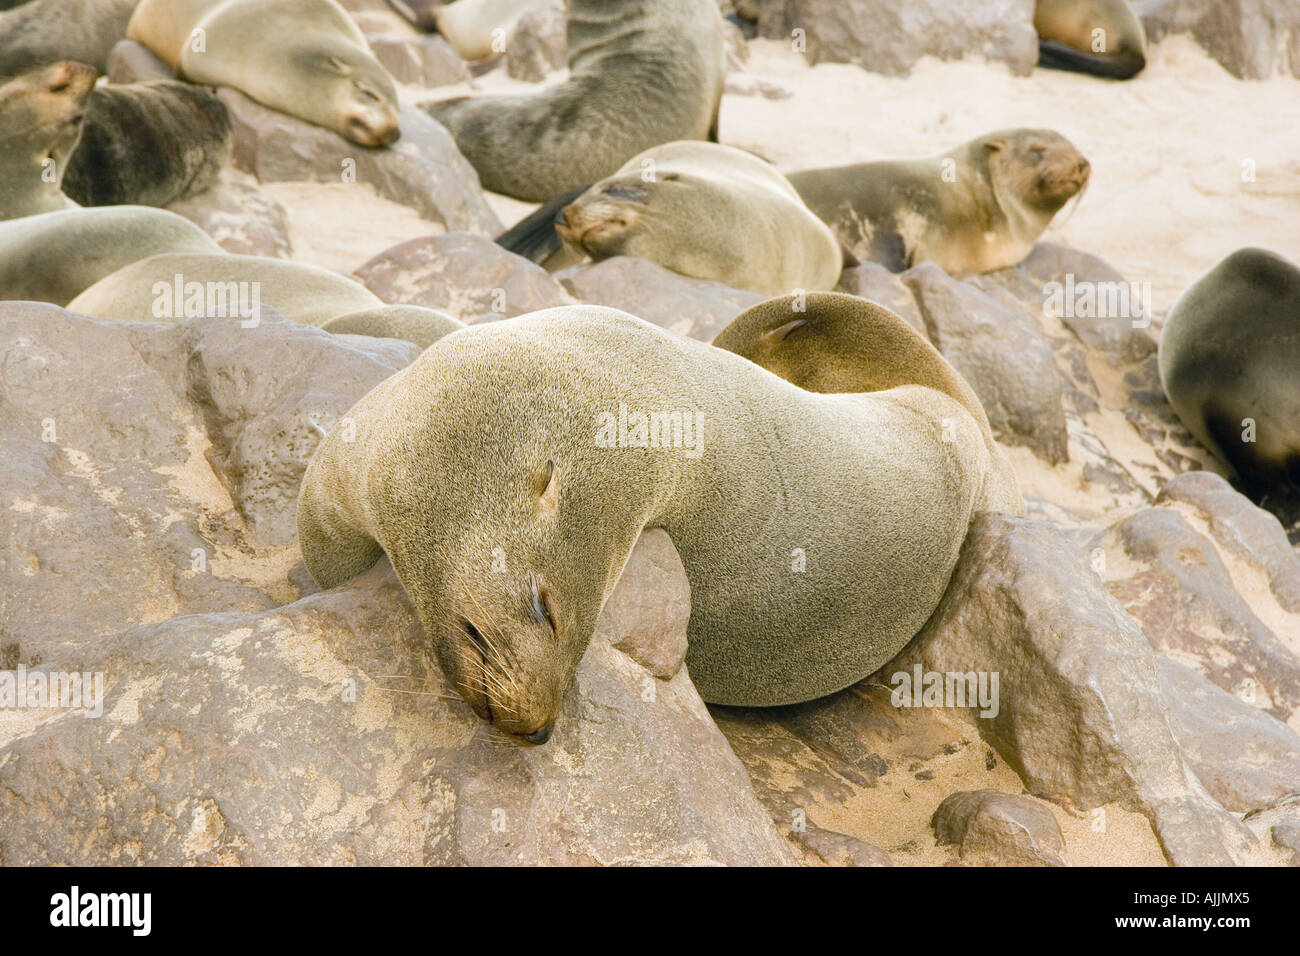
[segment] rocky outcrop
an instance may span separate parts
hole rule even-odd
[[[1300,77],[1300,8],[1288,0],[1134,0],[1133,5],[1143,23],[1149,42],[1155,43],[1171,34],[1188,34],[1229,72],[1241,79],[1266,79],[1284,71]]]

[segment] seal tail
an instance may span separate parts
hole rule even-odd
[[[1146,64],[1145,58],[1141,53],[1125,52],[1104,55],[1081,51],[1056,41],[1039,38],[1040,58],[1037,65],[1043,67],[1090,74],[1113,79],[1129,79],[1143,70]]]
[[[560,250],[563,244],[555,228],[557,214],[588,189],[590,185],[583,185],[565,192],[549,200],[532,213],[496,238],[497,244],[508,251],[524,257],[537,264],[544,264],[548,258]]]

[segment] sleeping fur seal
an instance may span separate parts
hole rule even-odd
[[[897,272],[923,261],[933,261],[949,273],[992,271],[1014,265],[1024,258],[1058,211],[1087,184],[1090,164],[1066,138],[1050,130],[1015,129],[991,133],[930,159],[873,162],[790,173],[788,178],[811,209],[834,229],[839,238],[859,257],[876,261]]]
[[[0,298],[44,301],[63,306],[104,277],[136,261],[162,253],[178,251],[221,254],[223,250],[195,224],[173,213],[144,206],[112,206],[92,208],[73,208],[0,222]]]
[[[348,414],[356,430],[334,430],[321,442],[304,476],[297,515],[304,560],[319,584],[330,588],[369,568],[385,551],[412,601],[447,676],[479,715],[524,740],[545,740],[604,603],[644,528],[662,528],[671,536],[689,576],[692,597],[687,664],[696,688],[710,702],[762,706],[809,700],[853,684],[888,661],[926,622],[947,586],[972,515],[995,506],[988,452],[979,427],[960,402],[932,388],[909,384],[869,394],[837,395],[806,392],[738,355],[668,333],[617,310],[573,305],[453,332],[369,393]]]
[[[681,274],[771,295],[802,289],[830,289],[837,283],[845,253],[830,229],[808,209],[788,181],[770,164],[744,151],[713,143],[685,141],[657,146],[633,158],[614,175],[598,183],[565,206],[554,220],[556,232],[578,259],[587,256],[596,261],[620,255],[643,257]]]
[[[0,78],[13,76],[54,62],[73,61],[89,65],[99,73],[106,72],[108,56],[114,45],[125,37],[127,23],[138,0],[33,0],[0,14]]]
[[[1039,36],[1040,66],[1086,73],[1117,79],[1130,79],[1145,67],[1146,36],[1140,20],[1125,0],[1035,0],[1034,27]]]
[[[388,146],[400,137],[396,89],[392,78],[374,57],[363,34],[345,10],[332,0],[142,0],[128,24],[128,37],[145,45],[189,82],[232,87],[268,107],[330,129],[363,146]]]
[[[483,188],[539,203],[579,186],[588,185],[614,173],[630,158],[655,145],[682,139],[714,139],[725,71],[721,21],[714,0],[569,0],[567,27],[570,75],[564,83],[531,95],[460,98],[428,104],[427,111],[449,129],[462,152],[478,172]]]

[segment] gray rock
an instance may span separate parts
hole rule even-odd
[[[1254,838],[1206,792],[1190,767],[1171,724],[1156,657],[1137,623],[1104,589],[1082,553],[1063,530],[1034,520],[984,514],[975,518],[947,593],[925,628],[882,673],[914,669],[942,673],[998,673],[1000,685],[998,713],[983,719],[970,714],[981,735],[1008,761],[1032,794],[1086,810],[1114,801],[1139,809],[1150,818],[1167,857],[1177,865],[1229,864],[1250,850]]]
[[[1288,720],[1300,705],[1300,661],[1258,617],[1234,587],[1233,580],[1210,540],[1194,530],[1174,508],[1146,508],[1118,522],[1100,541],[1110,556],[1121,550],[1126,561],[1113,562],[1132,572],[1108,579],[1107,588],[1139,622],[1155,650],[1193,664],[1216,685],[1232,693],[1243,694],[1281,720]]]
[[[430,35],[412,36],[369,36],[367,40],[373,53],[398,83],[427,88],[449,85],[469,81],[470,74],[468,66],[442,37]]]
[[[1127,302],[1135,304],[1141,301],[1141,289],[1134,290],[1121,274],[1099,257],[1053,243],[1040,242],[1034,246],[1029,256],[1016,266],[981,276],[975,282],[983,288],[987,284],[998,285],[1017,297],[1031,311],[1049,311],[1069,328],[1087,348],[1107,354],[1118,363],[1138,362],[1155,353],[1156,341],[1146,328],[1147,316],[1137,317],[1131,314],[1119,314],[1124,309],[1111,310],[1112,296],[1128,295]],[[1095,289],[1100,305],[1093,309],[1078,309],[1078,294],[1070,295],[1071,290]],[[1053,301],[1052,291],[1062,300],[1073,300],[1073,306],[1067,301]]]
[[[166,208],[192,221],[201,228],[229,253],[279,258],[293,258],[288,217],[282,205],[270,195],[250,183],[224,176],[211,188],[194,196],[170,203]]]
[[[798,40],[791,32],[802,29],[809,61],[855,63],[870,71],[904,76],[923,55],[947,60],[977,57],[1004,63],[1016,75],[1029,75],[1038,61],[1038,38],[1033,26],[1034,0],[986,0],[980,3],[953,3],[948,0],[919,0],[903,4],[887,0],[757,0],[759,29],[763,36]]]
[[[604,640],[596,640],[577,672],[554,736],[544,747],[527,748],[495,737],[451,691],[387,562],[346,585],[267,612],[194,615],[122,633],[97,645],[87,665],[105,673],[104,717],[92,720],[66,710],[7,732],[0,745],[0,853],[7,864],[186,864],[305,865],[721,863],[763,866],[793,862],[791,848],[775,830],[684,672],[666,683],[656,680]]]
[[[1187,33],[1229,72],[1241,79],[1266,79],[1286,71],[1300,77],[1300,7],[1290,0],[1134,0],[1133,5],[1143,23],[1149,42],[1154,43],[1171,34]]]
[[[1210,794],[1231,812],[1244,812],[1271,806],[1290,791],[1300,789],[1300,736],[1281,722],[1214,685],[1189,667],[1168,658],[1159,658],[1161,677],[1175,732],[1191,766]]]
[[[858,265],[845,269],[841,274],[836,290],[867,299],[893,311],[924,335],[928,335],[926,327],[911,291],[899,276],[878,263],[863,262]]]
[[[615,257],[593,264],[582,264],[556,273],[556,277],[573,296],[584,303],[618,308],[677,334],[709,342],[738,314],[764,298],[759,294],[729,287],[716,282],[682,276],[648,260],[631,257]]]
[[[894,865],[893,860],[888,852],[847,835],[809,824],[803,832],[797,834],[795,838],[819,860],[830,866],[849,867],[877,867]]]
[[[1279,851],[1290,866],[1300,866],[1300,790],[1287,795],[1270,808],[1246,816],[1244,821],[1262,840],[1266,840]]]
[[[690,586],[683,564],[667,533],[659,529],[652,529],[642,533],[628,561],[619,585],[603,607],[597,625],[599,631],[610,634],[613,645],[661,680],[671,679],[681,669],[687,650],[687,628],[690,612]]]
[[[175,74],[169,66],[145,46],[134,41],[122,39],[112,47],[107,60],[107,78],[110,83],[125,84],[164,79],[168,80],[175,79]]]
[[[1235,490],[1220,476],[1209,472],[1195,471],[1175,476],[1164,485],[1156,499],[1158,505],[1185,505],[1206,522],[1214,539],[1231,553],[1261,568],[1268,577],[1272,592],[1283,609],[1300,614],[1300,557],[1292,550],[1280,521]]]
[[[462,231],[413,239],[381,252],[354,272],[359,281],[385,302],[412,304],[442,310],[470,324],[487,312],[498,318],[506,318],[549,307],[572,304],[562,288],[544,269],[481,236]]]
[[[1051,348],[1039,326],[1020,312],[1006,307],[971,285],[951,278],[933,263],[924,263],[903,273],[901,279],[913,292],[931,341],[968,381],[982,402],[996,436],[1009,443],[1024,445],[1053,465],[1068,460],[1068,441],[1065,418],[1063,386]]]
[[[476,172],[460,153],[447,131],[422,111],[403,105],[400,115],[402,138],[391,147],[371,149],[355,145],[332,131],[267,108],[232,89],[222,88],[218,93],[229,109],[235,134],[233,162],[236,167],[256,176],[260,182],[295,181],[370,183],[382,197],[415,209],[421,216],[450,230],[464,230],[492,237],[502,232],[502,225],[483,197]]]
[[[1023,866],[1064,866],[1064,839],[1054,816],[1048,808],[1033,798],[987,790],[956,792],[943,801],[933,815],[932,824],[938,844],[957,844],[963,860],[994,865]]]
[[[513,78],[530,82],[539,82],[552,72],[564,68],[567,64],[566,16],[563,2],[556,2],[547,6],[529,10],[516,20],[508,35],[505,56],[506,73]]]

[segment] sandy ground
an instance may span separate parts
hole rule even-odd
[[[762,154],[784,170],[934,154],[1000,127],[1037,126],[1054,128],[1072,140],[1093,163],[1090,188],[1043,237],[1100,255],[1133,281],[1150,283],[1154,311],[1165,312],[1182,290],[1233,249],[1255,244],[1300,261],[1300,81],[1280,78],[1265,82],[1237,81],[1186,38],[1173,38],[1154,48],[1144,74],[1124,84],[1041,69],[1024,78],[988,63],[922,61],[908,78],[888,78],[836,63],[810,67],[782,41],[752,40],[746,70],[730,75],[721,115],[721,141]],[[815,822],[893,850],[900,864],[943,865],[957,863],[955,848],[936,846],[928,823],[935,806],[951,791],[985,786],[1020,793],[1019,779],[1002,765],[986,771],[980,747],[964,747],[966,729],[950,727],[958,753],[930,764],[936,777],[924,783],[907,774],[885,779],[841,805],[816,807]],[[273,183],[267,188],[288,210],[296,258],[347,273],[392,244],[441,229],[364,188]],[[1066,839],[1067,858],[1076,865],[1164,865],[1150,825],[1141,815],[1115,806],[1105,808],[1104,827],[1092,816],[1052,807]],[[1079,459],[1072,440],[1071,464],[1051,468],[1023,449],[1008,449],[1026,491],[1060,502],[1079,514],[1113,515],[1116,502],[1081,480]],[[1124,397],[1113,369],[1093,369],[1103,387],[1103,411],[1088,420],[1110,452],[1127,463],[1151,493],[1163,468],[1117,410]],[[499,68],[467,85],[438,89],[435,96],[536,90],[538,86],[510,80]],[[489,193],[489,203],[508,226],[533,206]],[[1238,585],[1255,596],[1269,592],[1254,572],[1231,559]],[[1274,625],[1293,625],[1295,618],[1272,606]],[[405,99],[428,99],[430,91],[407,90]]]

